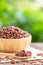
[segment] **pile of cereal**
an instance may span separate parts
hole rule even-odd
[[[23,50],[21,51],[16,53],[16,56],[23,57],[31,56],[32,55],[31,51],[27,51]]]
[[[7,26],[9,27],[5,27],[1,29],[0,30],[0,38],[12,39],[23,38],[29,37],[29,33],[25,31],[24,31],[18,27],[12,26]]]

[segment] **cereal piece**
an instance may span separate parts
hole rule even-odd
[[[0,61],[4,60],[3,59],[0,55]]]
[[[39,56],[43,57],[43,53],[39,53],[39,54],[36,55]]]

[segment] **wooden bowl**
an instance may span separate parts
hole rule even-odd
[[[31,35],[28,35],[30,36],[26,38],[14,39],[6,39],[0,38],[0,51],[7,52],[17,52],[25,49],[30,46],[31,40]]]

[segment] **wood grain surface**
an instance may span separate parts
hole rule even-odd
[[[31,43],[31,45],[30,46],[43,51],[43,43]]]

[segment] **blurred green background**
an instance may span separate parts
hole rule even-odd
[[[24,30],[29,31],[27,32],[31,33],[32,37],[32,42],[43,42],[43,0],[0,0],[0,28],[11,25],[14,25],[19,27],[23,29]]]

